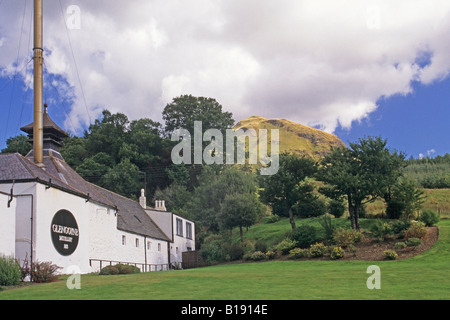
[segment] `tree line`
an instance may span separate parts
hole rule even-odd
[[[226,130],[232,128],[235,122],[231,113],[223,111],[222,107],[215,99],[185,95],[176,98],[164,108],[163,115],[164,125],[147,118],[131,121],[122,113],[114,114],[106,110],[80,137],[73,136],[67,139],[61,152],[66,162],[87,180],[115,192],[134,199],[138,197],[142,188],[146,189],[148,198],[154,200],[165,200],[168,209],[196,222],[199,244],[202,236],[212,232],[227,232],[238,227],[242,238],[243,229],[260,221],[263,216],[273,214],[289,217],[292,229],[296,229],[294,216],[318,216],[328,212],[338,217],[348,210],[352,228],[360,229],[359,219],[366,203],[380,199],[385,200],[387,216],[395,219],[414,215],[420,208],[424,195],[413,180],[407,179],[406,168],[412,162],[405,160],[405,154],[387,149],[387,141],[379,137],[364,138],[345,147],[335,148],[320,161],[285,153],[280,155],[279,172],[271,176],[260,176],[257,166],[243,165],[174,165],[171,160],[171,152],[176,142],[170,140],[171,133],[178,129],[193,130],[194,121],[202,121],[203,130],[212,129]],[[7,148],[1,152],[19,152],[25,155],[31,148],[24,135],[8,139]]]

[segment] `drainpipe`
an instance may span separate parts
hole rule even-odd
[[[144,272],[147,272],[147,238],[148,237],[144,236],[144,249],[145,265]]]

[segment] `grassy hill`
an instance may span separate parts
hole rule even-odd
[[[345,144],[336,136],[332,134],[284,119],[269,119],[257,116],[253,116],[238,122],[234,128],[236,130],[241,129],[245,130],[252,129],[256,130],[257,133],[259,129],[267,129],[269,134],[271,129],[278,129],[280,141],[279,148],[280,153],[288,152],[300,155],[307,155],[317,160],[329,153],[332,147],[345,146]]]

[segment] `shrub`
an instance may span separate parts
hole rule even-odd
[[[297,213],[300,217],[305,218],[314,217],[318,217],[325,214],[327,211],[327,207],[325,202],[322,198],[316,197],[312,197],[309,199],[305,199],[305,201],[301,201],[297,206]]]
[[[397,259],[398,255],[394,250],[385,250],[384,253],[384,255],[386,259],[393,260]]]
[[[267,246],[265,242],[261,240],[257,240],[255,244],[255,250],[257,251],[266,252],[267,250]]]
[[[296,245],[302,248],[307,248],[312,244],[317,243],[320,239],[318,233],[315,227],[308,225],[301,225],[296,228],[292,235],[293,240],[296,242]]]
[[[41,262],[37,261],[30,264],[29,273],[31,282],[40,283],[46,283],[56,281],[58,277],[57,273],[61,268],[56,265],[49,262]]]
[[[264,223],[269,224],[274,223],[279,221],[279,219],[280,219],[278,215],[275,214],[264,218]]]
[[[218,263],[223,262],[230,258],[227,254],[226,249],[226,242],[221,236],[217,235],[213,235],[206,238],[205,239],[203,244],[200,250],[200,253],[205,262],[209,264],[214,264]]]
[[[111,265],[107,265],[109,266],[106,266],[101,269],[99,274],[102,275],[115,275],[119,274],[119,269],[115,266]]]
[[[312,245],[311,244],[309,251],[311,257],[322,257],[324,254],[326,250],[326,246],[322,243],[317,243]]]
[[[286,238],[276,245],[276,250],[282,251],[281,252],[283,255],[288,254],[290,250],[294,248],[297,245],[295,241],[288,238]]]
[[[394,249],[396,250],[403,249],[407,247],[407,244],[404,242],[397,242],[396,244],[395,242]]]
[[[438,223],[440,219],[440,217],[439,213],[431,209],[424,209],[420,216],[419,217],[419,221],[423,222],[427,227],[430,227]]]
[[[353,253],[355,257],[357,253],[357,251],[358,249],[352,244],[348,246],[347,249],[349,253]]]
[[[387,235],[391,233],[392,233],[392,228],[390,224],[386,222],[384,222],[380,220],[376,220],[374,224],[371,225],[370,230],[372,232],[373,236],[380,239],[380,240],[384,240]]]
[[[256,251],[252,253],[250,258],[254,261],[258,261],[266,259],[266,257],[265,253],[264,253],[260,251]]]
[[[411,247],[415,247],[419,246],[424,242],[421,239],[417,238],[410,238],[404,243],[408,246]]]
[[[229,260],[232,261],[238,260],[242,258],[245,252],[244,248],[242,245],[238,244],[231,244],[225,248],[228,254]]]
[[[140,269],[137,267],[133,265],[122,264],[118,264],[114,266],[119,269],[119,274],[131,274],[140,273]]]
[[[425,237],[427,235],[428,231],[428,230],[422,222],[415,222],[417,223],[412,223],[411,225],[404,233],[406,239],[413,238],[417,238],[421,239]]]
[[[330,258],[334,260],[342,258],[345,256],[345,251],[341,248],[343,247],[333,247],[330,252]]]
[[[139,268],[133,265],[123,264],[117,264],[115,265],[109,265],[102,268],[99,274],[102,275],[109,275],[128,274],[132,274],[139,273],[141,272]]]
[[[349,229],[340,228],[335,231],[333,235],[333,239],[337,246],[346,247],[362,240],[362,234],[359,230]]]
[[[299,259],[305,257],[307,257],[309,252],[308,251],[307,249],[297,248],[295,248],[289,251],[289,259]]]
[[[319,222],[323,229],[325,234],[325,239],[332,239],[335,229],[335,225],[334,227],[330,216],[326,214],[320,219],[319,218]]]
[[[0,256],[0,286],[11,286],[16,285],[20,283],[22,278],[21,279],[22,274],[21,273],[20,267],[15,259],[11,257]]]
[[[266,252],[266,258],[271,260],[276,258],[277,257],[277,253],[274,251],[270,250]]]
[[[345,205],[342,201],[336,200],[334,200],[334,199],[330,201],[328,205],[328,212],[336,218],[337,218],[341,217],[344,214],[346,209]]]
[[[399,220],[397,221],[396,221],[392,224],[391,229],[394,234],[401,234],[411,226],[411,224],[409,220],[404,221],[400,220]]]

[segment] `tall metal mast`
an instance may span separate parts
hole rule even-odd
[[[33,140],[34,160],[36,164],[43,164],[43,64],[44,60],[43,53],[43,11],[42,0],[34,0],[34,46],[33,50],[34,70],[34,111]]]

